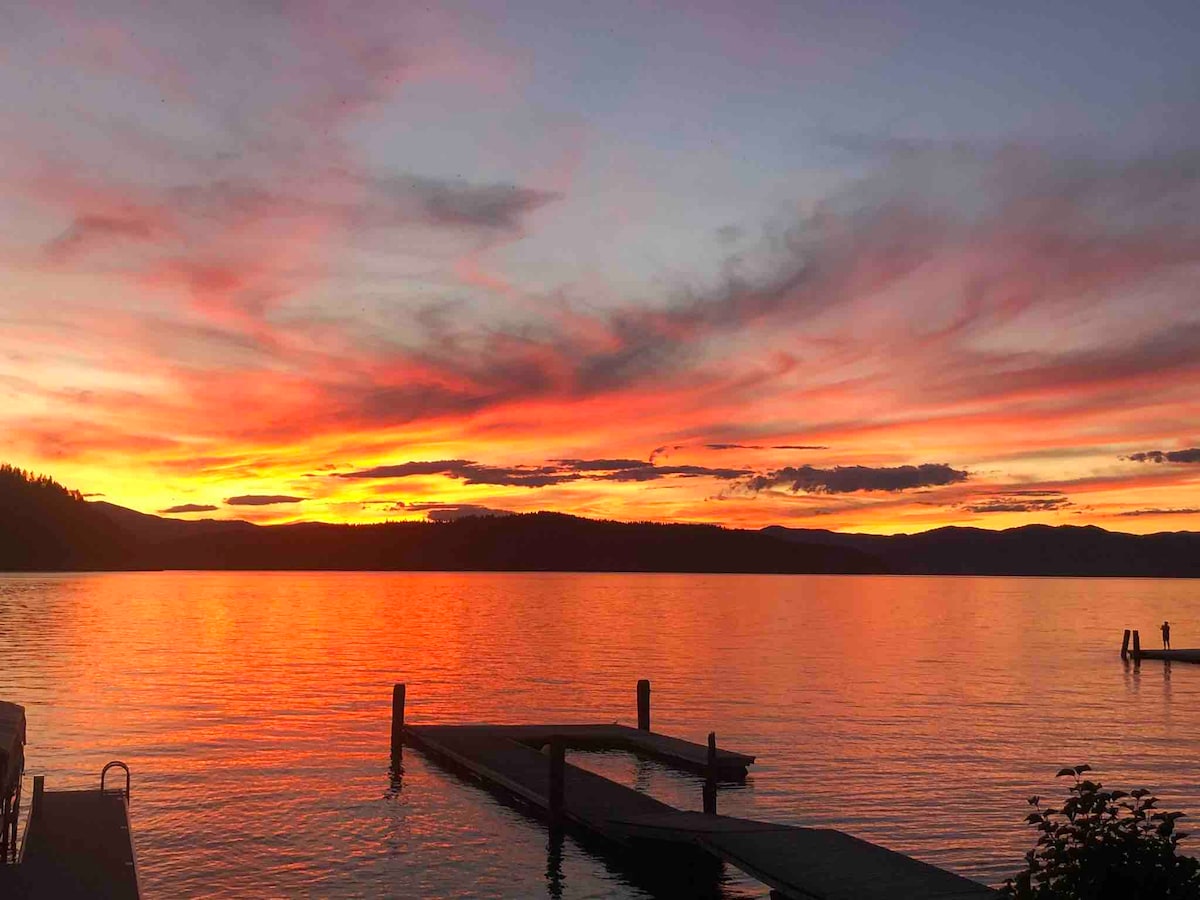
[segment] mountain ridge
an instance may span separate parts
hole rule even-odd
[[[761,531],[785,541],[863,551],[879,559],[892,574],[1150,577],[1200,577],[1200,532],[1180,531],[1141,535],[1110,531],[1094,525],[1052,525],[1033,523],[999,531],[966,526],[946,526],[924,532],[883,536],[835,532],[822,529],[798,529],[774,524]]]
[[[724,573],[1200,577],[1200,532],[1179,531],[1137,535],[1090,526],[1032,524],[999,530],[953,525],[911,534],[873,535],[773,525],[754,530],[699,524],[668,524],[598,520],[551,512],[462,518],[445,522],[389,522],[361,525],[314,522],[273,525],[219,519],[179,520],[141,512],[104,501],[90,501],[52,481],[0,465],[0,571],[113,569],[473,571],[562,571]]]

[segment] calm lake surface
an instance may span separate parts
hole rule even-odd
[[[1137,671],[1117,657],[1123,627],[1140,627],[1147,646],[1159,646],[1157,625],[1170,618],[1177,647],[1200,646],[1200,580],[526,574],[142,573],[0,576],[0,697],[26,705],[29,725],[28,776],[45,773],[49,789],[93,786],[103,762],[123,758],[133,768],[132,816],[145,897],[650,897],[644,879],[571,840],[550,849],[543,825],[406,749],[400,778],[389,773],[390,685],[408,682],[408,721],[636,721],[635,681],[652,679],[654,728],[700,741],[715,728],[722,745],[759,756],[748,783],[720,793],[721,812],[793,824],[837,827],[989,883],[1017,868],[1032,838],[1022,823],[1028,794],[1059,795],[1053,774],[1062,765],[1089,762],[1110,786],[1153,788],[1168,806],[1200,814],[1200,666],[1146,662]],[[700,781],[620,754],[572,754],[571,759],[682,807],[700,809]],[[757,884],[728,869],[717,896],[766,896]]]

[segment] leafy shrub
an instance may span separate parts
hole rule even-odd
[[[1143,788],[1129,792],[1104,790],[1102,784],[1082,777],[1091,767],[1084,765],[1059,770],[1058,777],[1073,777],[1066,801],[1058,808],[1043,808],[1037,795],[1027,801],[1034,808],[1025,821],[1039,833],[1036,845],[1025,856],[1027,868],[1005,883],[1005,894],[1023,900],[1200,900],[1200,861],[1179,853],[1179,841],[1187,836],[1174,827],[1184,813],[1156,811],[1158,800]]]

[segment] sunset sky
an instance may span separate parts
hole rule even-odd
[[[1112,2],[900,3],[700,2],[326,3],[257,2],[49,3],[0,9],[0,460],[50,474],[69,486],[145,512],[260,521],[442,519],[480,510],[557,510],[595,517],[898,532],[948,525],[1091,524],[1122,531],[1200,530],[1200,3]]]

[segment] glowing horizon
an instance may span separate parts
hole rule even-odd
[[[1200,529],[1200,146],[1190,37],[1200,12],[1185,3],[1156,15],[1117,4],[1017,4],[950,14],[923,3],[859,9],[748,3],[733,17],[722,3],[606,7],[526,2],[499,17],[484,4],[356,4],[353,16],[302,3],[269,8],[56,4],[13,11],[0,53],[5,110],[0,180],[0,459],[123,506],[184,517],[360,522],[544,509],[609,519],[787,525],[888,533],[951,525],[1090,524],[1130,532]]]

